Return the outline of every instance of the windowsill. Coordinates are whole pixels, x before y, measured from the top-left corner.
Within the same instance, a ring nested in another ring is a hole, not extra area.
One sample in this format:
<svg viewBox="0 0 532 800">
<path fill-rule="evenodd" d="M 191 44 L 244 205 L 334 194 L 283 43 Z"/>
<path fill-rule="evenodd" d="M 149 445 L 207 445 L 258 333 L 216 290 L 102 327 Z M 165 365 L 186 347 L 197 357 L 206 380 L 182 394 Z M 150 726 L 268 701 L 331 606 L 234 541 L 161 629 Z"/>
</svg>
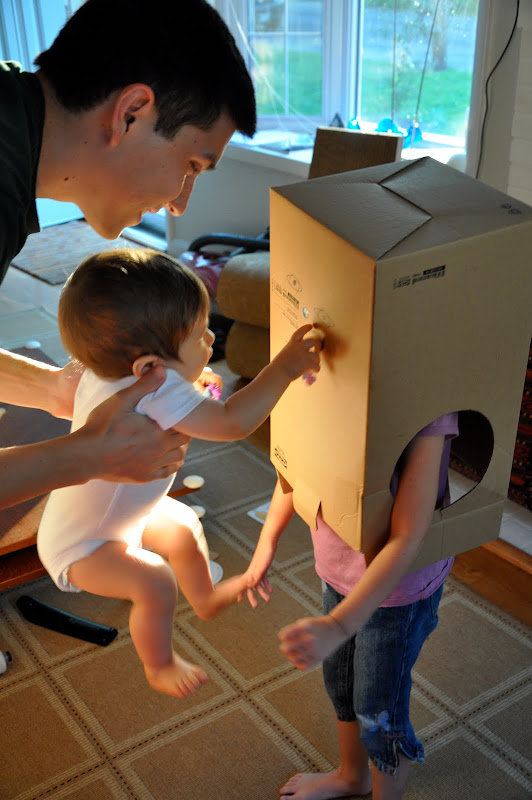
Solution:
<svg viewBox="0 0 532 800">
<path fill-rule="evenodd" d="M 303 179 L 307 178 L 310 163 L 312 159 L 312 148 L 284 153 L 275 152 L 260 146 L 250 146 L 230 142 L 225 151 L 224 158 L 255 166 L 287 173 Z"/>
<path fill-rule="evenodd" d="M 276 169 L 306 179 L 308 175 L 308 169 L 312 160 L 313 148 L 309 148 L 284 151 L 275 151 L 268 148 L 268 142 L 278 142 L 281 137 L 278 131 L 258 132 L 252 141 L 242 137 L 240 142 L 235 135 L 227 147 L 224 156 L 240 162 L 271 169 Z M 412 160 L 428 156 L 445 164 L 455 156 L 461 156 L 465 166 L 465 154 L 462 147 L 436 142 L 423 141 L 420 146 L 404 148 L 401 154 L 401 160 Z"/>
<path fill-rule="evenodd" d="M 126 238 L 139 244 L 161 251 L 166 252 L 167 248 L 167 243 L 166 238 L 138 228 L 137 226 L 123 229 L 122 235 Z"/>
</svg>

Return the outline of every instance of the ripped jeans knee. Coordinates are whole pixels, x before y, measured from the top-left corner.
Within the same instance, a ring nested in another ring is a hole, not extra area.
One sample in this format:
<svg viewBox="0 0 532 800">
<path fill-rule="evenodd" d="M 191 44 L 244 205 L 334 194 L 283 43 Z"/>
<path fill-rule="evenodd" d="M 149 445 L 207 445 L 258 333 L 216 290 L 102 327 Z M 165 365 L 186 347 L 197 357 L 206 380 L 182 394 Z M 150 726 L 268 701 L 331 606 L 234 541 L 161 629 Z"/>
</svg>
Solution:
<svg viewBox="0 0 532 800">
<path fill-rule="evenodd" d="M 382 711 L 371 717 L 361 715 L 357 716 L 359 736 L 373 764 L 381 771 L 394 775 L 398 767 L 400 753 L 412 760 L 422 762 L 424 758 L 423 744 L 415 737 L 414 731 L 409 721 L 406 729 L 393 728 L 390 723 L 390 716 L 388 711 Z"/>
</svg>

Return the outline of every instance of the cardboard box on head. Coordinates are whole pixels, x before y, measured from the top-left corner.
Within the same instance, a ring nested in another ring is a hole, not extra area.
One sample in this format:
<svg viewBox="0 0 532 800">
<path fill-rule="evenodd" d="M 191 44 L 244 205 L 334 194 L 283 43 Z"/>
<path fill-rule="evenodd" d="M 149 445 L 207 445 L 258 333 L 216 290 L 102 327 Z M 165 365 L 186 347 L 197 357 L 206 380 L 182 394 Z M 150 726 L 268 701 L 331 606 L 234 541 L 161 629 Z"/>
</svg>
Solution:
<svg viewBox="0 0 532 800">
<path fill-rule="evenodd" d="M 430 531 L 412 570 L 497 538 L 508 487 L 532 327 L 532 208 L 428 157 L 411 162 L 392 163 L 271 189 L 271 356 L 276 354 L 296 327 L 311 321 L 325 332 L 321 372 L 312 388 L 299 381 L 290 386 L 271 416 L 271 459 L 283 483 L 294 490 L 295 510 L 315 529 L 318 511 L 330 527 L 353 548 L 365 552 L 383 537 L 393 503 L 389 482 L 402 451 L 423 427 L 445 413 L 461 411 L 459 449 L 483 474 L 482 480 L 464 497 L 435 513 Z"/>
</svg>

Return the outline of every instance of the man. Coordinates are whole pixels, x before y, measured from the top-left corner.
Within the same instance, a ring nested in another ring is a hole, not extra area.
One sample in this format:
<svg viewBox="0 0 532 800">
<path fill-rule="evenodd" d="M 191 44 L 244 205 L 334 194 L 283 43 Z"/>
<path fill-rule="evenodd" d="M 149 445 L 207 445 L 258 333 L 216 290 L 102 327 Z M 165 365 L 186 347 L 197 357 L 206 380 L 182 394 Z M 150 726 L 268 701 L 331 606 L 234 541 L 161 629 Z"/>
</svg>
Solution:
<svg viewBox="0 0 532 800">
<path fill-rule="evenodd" d="M 250 137 L 255 133 L 256 115 L 253 87 L 243 61 L 224 22 L 205 0 L 88 0 L 67 23 L 50 48 L 37 58 L 38 73 L 24 73 L 17 64 L 0 62 L 0 280 L 29 235 L 39 230 L 34 198 L 43 197 L 76 203 L 93 229 L 106 238 L 115 239 L 126 226 L 138 224 L 143 213 L 164 208 L 176 216 L 184 213 L 197 175 L 215 167 L 235 129 Z M 139 399 L 162 384 L 164 374 L 157 368 L 94 410 L 81 430 L 52 441 L 0 450 L 0 508 L 60 487 L 84 482 L 92 478 L 139 482 L 165 477 L 182 465 L 188 437 L 160 430 L 156 424 L 133 411 Z M 71 418 L 74 393 L 80 376 L 73 364 L 58 370 L 0 350 L 0 401 L 43 409 L 58 417 Z"/>
</svg>

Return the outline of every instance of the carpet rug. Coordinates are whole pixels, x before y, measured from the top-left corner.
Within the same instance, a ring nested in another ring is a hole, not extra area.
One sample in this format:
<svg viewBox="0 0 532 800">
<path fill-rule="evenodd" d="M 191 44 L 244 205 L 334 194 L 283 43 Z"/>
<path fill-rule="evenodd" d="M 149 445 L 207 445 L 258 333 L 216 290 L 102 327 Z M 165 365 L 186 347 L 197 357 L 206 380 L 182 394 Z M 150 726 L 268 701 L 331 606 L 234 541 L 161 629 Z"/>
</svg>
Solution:
<svg viewBox="0 0 532 800">
<path fill-rule="evenodd" d="M 84 221 L 73 221 L 66 223 L 52 226 L 43 230 L 37 235 L 29 236 L 23 248 L 13 261 L 12 266 L 51 285 L 58 285 L 63 283 L 83 259 L 99 251 L 124 247 L 139 247 L 141 246 L 121 236 L 112 241 L 101 237 Z"/>
<path fill-rule="evenodd" d="M 60 594 L 47 576 L 0 593 L 0 651 L 10 651 L 13 660 L 0 677 L 0 799 L 10 800 L 278 800 L 278 790 L 294 772 L 331 770 L 338 762 L 335 723 L 318 668 L 308 673 L 296 671 L 278 650 L 277 631 L 302 615 L 320 613 L 320 582 L 314 570 L 311 541 L 307 526 L 295 517 L 281 539 L 271 575 L 274 590 L 271 602 L 253 610 L 244 604 L 231 606 L 212 622 L 198 620 L 182 597 L 178 604 L 174 627 L 175 648 L 186 658 L 204 666 L 210 680 L 185 702 L 158 694 L 148 687 L 128 633 L 128 603 L 85 595 Z M 532 637 L 530 629 L 450 577 L 447 581 L 437 629 L 429 639 L 415 667 L 412 700 L 412 721 L 426 749 L 426 763 L 414 766 L 404 800 L 526 800 L 532 793 L 531 725 L 532 713 Z M 230 444 L 193 441 L 179 478 L 198 473 L 206 479 L 202 489 L 184 500 L 207 509 L 203 520 L 208 542 L 227 576 L 245 570 L 260 532 L 260 510 L 270 497 L 276 476 L 266 454 L 247 442 Z M 99 647 L 37 627 L 22 618 L 15 601 L 23 593 L 118 629 L 119 635 L 108 647 Z"/>
</svg>

